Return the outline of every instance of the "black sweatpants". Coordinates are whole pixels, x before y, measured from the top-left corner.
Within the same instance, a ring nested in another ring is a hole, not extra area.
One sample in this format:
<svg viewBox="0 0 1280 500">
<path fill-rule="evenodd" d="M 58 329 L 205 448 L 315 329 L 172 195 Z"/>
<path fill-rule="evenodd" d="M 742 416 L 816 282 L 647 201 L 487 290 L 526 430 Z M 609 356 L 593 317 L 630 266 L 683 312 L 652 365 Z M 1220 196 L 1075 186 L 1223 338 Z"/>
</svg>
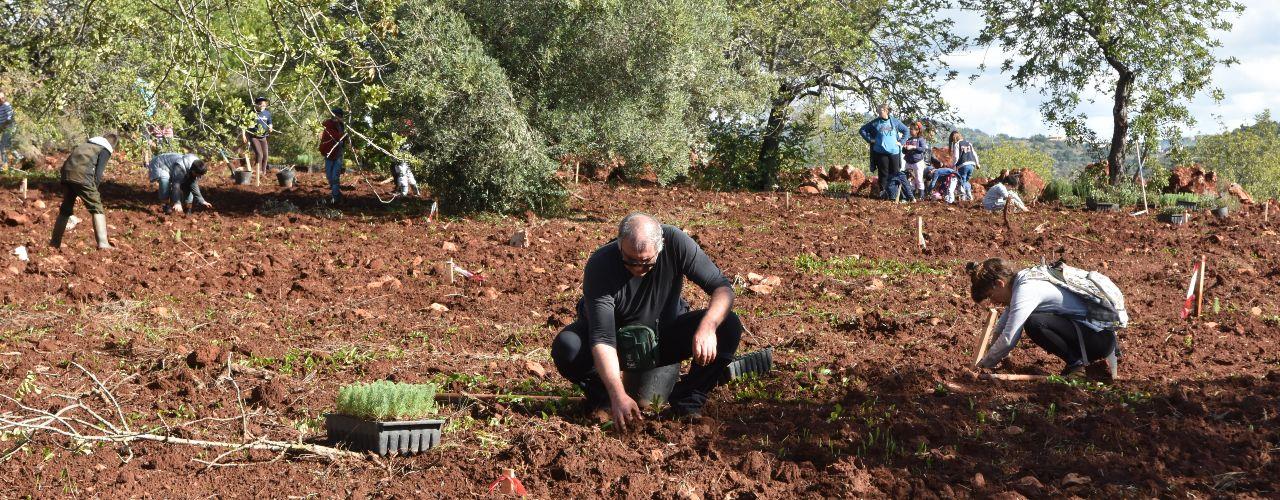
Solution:
<svg viewBox="0 0 1280 500">
<path fill-rule="evenodd" d="M 888 191 L 889 185 L 892 179 L 896 177 L 901 170 L 900 154 L 888 154 L 871 152 L 871 162 L 877 173 L 880 193 L 885 193 L 885 196 L 889 196 Z"/>
<path fill-rule="evenodd" d="M 1080 342 L 1080 335 L 1084 335 L 1084 346 L 1090 362 L 1102 359 L 1109 355 L 1116 345 L 1117 337 L 1113 331 L 1107 330 L 1096 332 L 1083 325 L 1078 325 L 1073 319 L 1050 313 L 1033 313 L 1028 318 L 1024 326 L 1024 332 L 1037 345 L 1054 355 L 1062 359 L 1069 365 L 1082 364 Z"/>
<path fill-rule="evenodd" d="M 690 370 L 676 384 L 669 398 L 672 405 L 684 411 L 700 410 L 705 404 L 709 394 L 717 385 L 723 370 L 733 360 L 740 342 L 743 326 L 735 313 L 729 312 L 717 330 L 717 356 L 713 364 L 702 366 L 692 364 Z M 609 406 L 608 395 L 596 371 L 591 347 L 587 341 L 587 324 L 580 318 L 560 332 L 553 341 L 551 355 L 560 374 L 584 390 L 588 404 L 598 407 Z M 668 323 L 660 325 L 658 335 L 660 367 L 692 358 L 694 334 L 707 311 L 697 310 L 685 313 Z"/>
</svg>

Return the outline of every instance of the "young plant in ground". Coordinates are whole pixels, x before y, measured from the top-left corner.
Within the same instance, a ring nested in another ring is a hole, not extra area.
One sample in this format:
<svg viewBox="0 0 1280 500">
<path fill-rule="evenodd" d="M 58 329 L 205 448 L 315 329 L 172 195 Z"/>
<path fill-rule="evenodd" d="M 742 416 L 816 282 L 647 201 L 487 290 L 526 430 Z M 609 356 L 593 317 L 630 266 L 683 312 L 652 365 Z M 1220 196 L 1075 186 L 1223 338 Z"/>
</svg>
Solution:
<svg viewBox="0 0 1280 500">
<path fill-rule="evenodd" d="M 408 384 L 386 381 L 378 381 L 370 383 L 357 383 L 346 385 L 339 390 L 336 412 L 368 420 L 382 421 L 416 419 L 425 417 L 435 414 L 437 410 L 435 399 L 437 387 L 433 384 Z"/>
</svg>

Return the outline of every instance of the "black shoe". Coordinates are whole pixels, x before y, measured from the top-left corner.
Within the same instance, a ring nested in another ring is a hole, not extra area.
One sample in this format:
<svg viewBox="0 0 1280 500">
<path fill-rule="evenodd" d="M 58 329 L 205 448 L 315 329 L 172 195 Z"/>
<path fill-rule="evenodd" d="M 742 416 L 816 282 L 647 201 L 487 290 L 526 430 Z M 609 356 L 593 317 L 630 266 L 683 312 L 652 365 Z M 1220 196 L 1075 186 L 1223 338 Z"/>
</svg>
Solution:
<svg viewBox="0 0 1280 500">
<path fill-rule="evenodd" d="M 1078 362 L 1069 364 L 1060 372 L 1060 376 L 1067 378 L 1081 378 L 1085 376 L 1085 371 L 1087 367 L 1083 362 Z"/>
</svg>

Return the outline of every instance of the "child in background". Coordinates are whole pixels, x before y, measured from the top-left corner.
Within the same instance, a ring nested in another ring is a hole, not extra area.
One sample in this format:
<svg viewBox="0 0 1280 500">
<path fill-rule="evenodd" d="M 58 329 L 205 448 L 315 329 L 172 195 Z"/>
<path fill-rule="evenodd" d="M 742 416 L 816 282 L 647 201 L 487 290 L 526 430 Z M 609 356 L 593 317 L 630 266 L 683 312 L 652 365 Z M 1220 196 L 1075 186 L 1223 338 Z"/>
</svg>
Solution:
<svg viewBox="0 0 1280 500">
<path fill-rule="evenodd" d="M 1017 180 L 1004 176 L 1002 176 L 989 185 L 987 192 L 982 203 L 985 210 L 992 211 L 1003 210 L 1007 203 L 1012 203 L 1015 208 L 1025 212 L 1029 212 L 1029 210 L 1023 202 L 1018 194 L 1011 186 L 1016 184 Z"/>
<path fill-rule="evenodd" d="M 970 180 L 974 171 L 981 164 L 972 144 L 965 140 L 959 130 L 951 132 L 949 139 L 951 152 L 954 159 L 958 185 L 960 189 L 960 200 L 969 201 L 973 200 L 972 191 Z"/>
<path fill-rule="evenodd" d="M 923 124 L 918 121 L 912 124 L 910 128 L 911 137 L 905 142 L 903 148 L 905 153 L 904 158 L 907 173 L 914 191 L 920 194 L 922 199 L 925 191 L 924 175 L 928 167 L 927 159 L 929 148 L 928 143 L 923 136 Z"/>
<path fill-rule="evenodd" d="M 396 193 L 401 196 L 408 196 L 411 187 L 415 196 L 422 197 L 421 193 L 413 173 L 407 161 L 400 161 L 393 169 L 393 176 L 395 180 L 397 188 Z"/>
</svg>

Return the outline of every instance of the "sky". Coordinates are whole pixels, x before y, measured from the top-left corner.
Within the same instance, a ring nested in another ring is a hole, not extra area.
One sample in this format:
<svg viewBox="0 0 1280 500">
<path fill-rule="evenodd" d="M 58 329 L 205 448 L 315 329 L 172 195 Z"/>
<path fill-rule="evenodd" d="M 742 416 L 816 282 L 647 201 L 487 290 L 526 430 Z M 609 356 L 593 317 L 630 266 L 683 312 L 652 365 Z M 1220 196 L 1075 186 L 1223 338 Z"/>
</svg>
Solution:
<svg viewBox="0 0 1280 500">
<path fill-rule="evenodd" d="M 1261 111 L 1268 109 L 1280 112 L 1280 38 L 1276 31 L 1280 26 L 1280 3 L 1275 0 L 1241 0 L 1247 10 L 1233 21 L 1232 31 L 1218 34 L 1223 46 L 1217 50 L 1219 56 L 1232 56 L 1239 59 L 1239 64 L 1226 68 L 1220 66 L 1214 71 L 1213 84 L 1224 92 L 1225 99 L 1217 104 L 1205 93 L 1191 103 L 1190 108 L 1198 123 L 1186 130 L 1187 135 L 1216 133 L 1250 122 Z M 958 112 L 967 127 L 993 134 L 1003 133 L 1020 138 L 1036 134 L 1058 135 L 1062 133 L 1041 121 L 1039 106 L 1045 99 L 1036 91 L 1008 90 L 1009 78 L 998 71 L 1003 53 L 997 48 L 979 48 L 947 57 L 947 62 L 960 73 L 959 78 L 943 86 L 942 95 Z M 1104 97 L 1083 107 L 1090 126 L 1104 137 L 1109 137 L 1111 128 L 1111 104 L 1108 97 Z M 980 18 L 971 12 L 952 12 L 951 17 L 957 21 L 958 35 L 973 36 L 981 28 Z M 979 74 L 978 67 L 985 61 L 987 69 Z M 971 81 L 969 77 L 975 74 L 979 77 Z"/>
</svg>

